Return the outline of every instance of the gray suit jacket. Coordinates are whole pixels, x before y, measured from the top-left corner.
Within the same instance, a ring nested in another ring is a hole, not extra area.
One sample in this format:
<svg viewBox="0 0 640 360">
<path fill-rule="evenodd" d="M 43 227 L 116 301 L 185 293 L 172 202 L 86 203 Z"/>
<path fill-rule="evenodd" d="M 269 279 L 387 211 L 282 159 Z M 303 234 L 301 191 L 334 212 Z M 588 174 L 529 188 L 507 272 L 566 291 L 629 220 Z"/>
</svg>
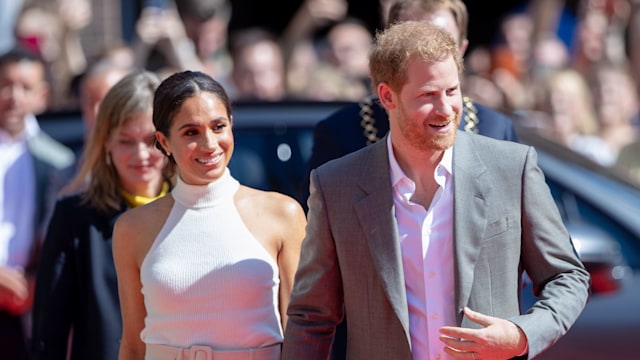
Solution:
<svg viewBox="0 0 640 360">
<path fill-rule="evenodd" d="M 511 320 L 523 330 L 528 340 L 530 357 L 537 355 L 563 336 L 579 315 L 588 297 L 589 275 L 577 257 L 537 162 L 536 150 L 528 146 L 459 132 L 453 150 L 454 178 L 454 265 L 457 320 L 458 326 L 477 327 L 462 315 L 465 306 L 485 314 Z M 328 359 L 336 324 L 341 321 L 344 309 L 348 317 L 347 359 L 411 359 L 408 312 L 400 246 L 394 213 L 386 141 L 381 141 L 364 149 L 323 165 L 312 173 L 307 232 L 293 289 L 283 349 L 283 359 Z M 525 314 L 521 314 L 519 302 L 523 270 L 530 276 L 539 299 Z"/>
</svg>

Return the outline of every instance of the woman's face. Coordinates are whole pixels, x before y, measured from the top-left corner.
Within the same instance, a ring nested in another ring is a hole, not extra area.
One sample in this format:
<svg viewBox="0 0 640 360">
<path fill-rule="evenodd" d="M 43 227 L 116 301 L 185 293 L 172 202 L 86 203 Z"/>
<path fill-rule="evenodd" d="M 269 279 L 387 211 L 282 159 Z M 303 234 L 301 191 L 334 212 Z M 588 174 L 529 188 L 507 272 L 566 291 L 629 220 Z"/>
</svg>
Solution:
<svg viewBox="0 0 640 360">
<path fill-rule="evenodd" d="M 205 185 L 214 181 L 222 176 L 230 160 L 234 146 L 231 117 L 224 105 L 215 94 L 208 92 L 202 92 L 186 100 L 173 118 L 168 137 L 158 131 L 156 137 L 166 152 L 172 155 L 177 165 L 181 179 L 187 184 L 196 185 Z"/>
<path fill-rule="evenodd" d="M 106 143 L 106 151 L 118 175 L 120 187 L 132 194 L 146 196 L 155 196 L 159 190 L 163 181 L 163 169 L 166 163 L 164 155 L 154 146 L 155 136 L 155 128 L 152 122 L 151 110 L 130 116 L 121 126 L 113 130 Z"/>
</svg>

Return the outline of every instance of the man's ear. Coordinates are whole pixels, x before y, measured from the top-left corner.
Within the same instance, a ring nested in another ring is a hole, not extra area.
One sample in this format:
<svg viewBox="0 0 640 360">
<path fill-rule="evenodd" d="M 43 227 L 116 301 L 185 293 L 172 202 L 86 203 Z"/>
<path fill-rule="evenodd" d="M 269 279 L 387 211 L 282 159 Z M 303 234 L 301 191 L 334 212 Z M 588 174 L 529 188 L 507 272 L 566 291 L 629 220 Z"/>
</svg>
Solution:
<svg viewBox="0 0 640 360">
<path fill-rule="evenodd" d="M 395 93 L 388 84 L 383 82 L 378 85 L 377 90 L 379 100 L 381 104 L 386 110 L 390 110 L 395 109 L 397 105 L 395 99 Z"/>
<path fill-rule="evenodd" d="M 38 115 L 42 113 L 47 109 L 50 104 L 50 98 L 51 94 L 49 85 L 43 80 L 36 90 L 32 104 L 33 104 L 33 108 L 29 110 L 34 114 Z"/>
<path fill-rule="evenodd" d="M 463 59 L 465 53 L 468 48 L 469 43 L 468 39 L 463 39 L 461 42 L 459 47 L 460 51 L 460 55 Z"/>
</svg>

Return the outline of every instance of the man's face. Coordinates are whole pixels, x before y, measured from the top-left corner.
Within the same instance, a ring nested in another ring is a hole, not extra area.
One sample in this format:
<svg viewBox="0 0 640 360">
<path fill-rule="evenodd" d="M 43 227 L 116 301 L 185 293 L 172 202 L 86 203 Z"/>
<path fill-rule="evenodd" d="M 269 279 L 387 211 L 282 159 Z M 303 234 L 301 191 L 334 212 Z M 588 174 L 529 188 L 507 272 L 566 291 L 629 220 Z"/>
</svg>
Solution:
<svg viewBox="0 0 640 360">
<path fill-rule="evenodd" d="M 42 65 L 36 62 L 22 61 L 21 62 L 9 63 L 0 68 L 0 128 L 7 132 L 12 136 L 16 136 L 22 132 L 24 128 L 24 119 L 27 114 L 36 114 L 45 110 L 47 97 L 47 86 L 44 80 L 44 70 Z"/>
<path fill-rule="evenodd" d="M 400 91 L 396 93 L 391 89 L 393 104 L 389 107 L 391 132 L 394 146 L 399 145 L 403 148 L 409 148 L 413 151 L 426 152 L 442 151 L 452 146 L 454 142 L 457 129 L 460 122 L 462 110 L 462 102 L 458 69 L 452 56 L 443 61 L 429 62 L 418 59 L 410 60 L 407 71 L 411 75 Z"/>
<path fill-rule="evenodd" d="M 219 16 L 215 16 L 207 20 L 202 21 L 197 19 L 187 18 L 184 19 L 184 24 L 187 35 L 193 42 L 196 48 L 196 52 L 201 59 L 205 59 L 210 57 L 223 48 L 228 34 L 228 24 L 227 20 Z"/>
<path fill-rule="evenodd" d="M 82 85 L 82 92 L 80 96 L 81 104 L 81 108 L 84 125 L 85 136 L 85 140 L 88 140 L 90 133 L 96 122 L 96 118 L 99 106 L 109 90 L 121 79 L 126 75 L 126 70 L 112 70 L 98 76 L 85 79 Z"/>
<path fill-rule="evenodd" d="M 285 82 L 284 65 L 280 51 L 275 45 L 269 42 L 261 42 L 242 49 L 234 61 L 233 78 L 240 98 L 246 99 L 274 101 L 281 100 L 285 94 Z"/>
</svg>

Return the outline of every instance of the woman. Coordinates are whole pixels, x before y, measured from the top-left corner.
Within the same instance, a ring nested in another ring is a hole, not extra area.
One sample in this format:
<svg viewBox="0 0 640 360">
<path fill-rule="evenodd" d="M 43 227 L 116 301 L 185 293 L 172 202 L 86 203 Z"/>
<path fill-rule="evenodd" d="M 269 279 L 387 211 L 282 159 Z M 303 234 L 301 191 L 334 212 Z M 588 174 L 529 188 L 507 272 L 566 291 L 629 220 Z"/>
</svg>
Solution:
<svg viewBox="0 0 640 360">
<path fill-rule="evenodd" d="M 279 358 L 288 303 L 306 224 L 305 214 L 296 200 L 278 193 L 261 191 L 240 185 L 231 175 L 227 167 L 234 148 L 231 111 L 228 97 L 221 85 L 204 73 L 188 71 L 172 75 L 161 84 L 155 94 L 153 118 L 159 147 L 176 164 L 178 173 L 177 183 L 171 194 L 146 206 L 134 209 L 118 219 L 114 232 L 114 250 L 123 320 L 123 334 L 119 359 L 182 359 L 209 358 L 270 360 Z"/>
<path fill-rule="evenodd" d="M 112 253 L 112 229 L 116 218 L 126 210 L 148 202 L 165 194 L 170 186 L 169 164 L 159 149 L 155 148 L 155 128 L 152 121 L 152 108 L 153 94 L 160 81 L 153 73 L 144 72 L 127 75 L 107 93 L 98 111 L 96 124 L 90 136 L 79 171 L 64 192 L 70 194 L 58 202 L 49 226 L 37 275 L 33 323 L 34 359 L 75 359 L 117 359 L 122 327 L 115 269 Z"/>
</svg>

